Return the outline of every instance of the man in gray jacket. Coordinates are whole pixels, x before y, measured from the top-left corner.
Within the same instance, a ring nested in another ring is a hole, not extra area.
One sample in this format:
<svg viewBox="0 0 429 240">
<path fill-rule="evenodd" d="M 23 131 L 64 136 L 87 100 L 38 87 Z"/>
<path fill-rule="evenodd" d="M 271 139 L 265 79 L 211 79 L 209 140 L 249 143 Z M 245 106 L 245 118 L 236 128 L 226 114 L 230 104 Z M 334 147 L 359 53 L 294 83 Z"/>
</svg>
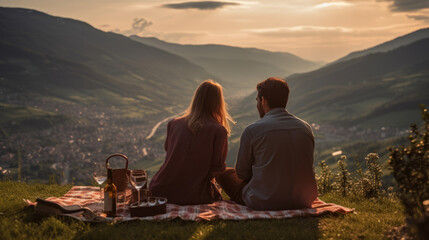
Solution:
<svg viewBox="0 0 429 240">
<path fill-rule="evenodd" d="M 233 201 L 247 206 L 255 210 L 279 210 L 309 208 L 318 195 L 313 166 L 314 138 L 311 128 L 308 123 L 287 112 L 286 107 L 289 94 L 289 88 L 286 82 L 277 78 L 269 78 L 257 84 L 257 106 L 261 119 L 246 127 L 242 134 L 235 168 L 229 168 L 215 179 Z"/>
</svg>

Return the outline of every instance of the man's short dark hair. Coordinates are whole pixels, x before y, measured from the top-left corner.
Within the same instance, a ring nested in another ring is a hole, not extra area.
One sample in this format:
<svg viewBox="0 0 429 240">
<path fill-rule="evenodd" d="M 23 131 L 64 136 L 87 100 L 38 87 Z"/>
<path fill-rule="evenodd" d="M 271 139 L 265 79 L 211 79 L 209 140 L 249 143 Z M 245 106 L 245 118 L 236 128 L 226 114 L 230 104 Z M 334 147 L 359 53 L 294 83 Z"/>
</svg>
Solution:
<svg viewBox="0 0 429 240">
<path fill-rule="evenodd" d="M 257 84 L 258 97 L 260 100 L 263 96 L 264 98 L 268 102 L 268 106 L 271 108 L 285 108 L 287 104 L 289 93 L 289 87 L 287 83 L 283 80 L 279 78 L 273 77 L 271 77 Z"/>
</svg>

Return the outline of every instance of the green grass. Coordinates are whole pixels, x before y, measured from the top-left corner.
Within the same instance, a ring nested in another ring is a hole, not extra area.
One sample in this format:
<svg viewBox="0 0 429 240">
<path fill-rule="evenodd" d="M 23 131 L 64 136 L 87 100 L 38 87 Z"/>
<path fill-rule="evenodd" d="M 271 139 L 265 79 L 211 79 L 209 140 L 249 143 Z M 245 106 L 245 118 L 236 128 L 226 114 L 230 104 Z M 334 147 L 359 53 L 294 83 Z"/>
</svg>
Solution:
<svg viewBox="0 0 429 240">
<path fill-rule="evenodd" d="M 14 105 L 7 104 L 3 103 L 0 103 L 0 124 L 3 125 L 13 120 L 18 121 L 21 119 L 26 119 L 30 117 L 35 117 L 33 118 L 42 117 L 49 117 L 59 115 L 54 113 L 45 111 L 38 109 L 29 107 L 25 107 Z"/>
<path fill-rule="evenodd" d="M 71 186 L 31 184 L 3 181 L 0 184 L 0 225 L 1 239 L 100 239 L 104 238 L 113 239 L 198 239 L 358 239 L 362 238 L 369 239 L 380 239 L 385 238 L 385 232 L 394 227 L 403 224 L 403 218 L 402 209 L 398 201 L 390 199 L 365 200 L 361 199 L 345 198 L 334 195 L 327 195 L 321 198 L 327 202 L 332 202 L 357 209 L 357 213 L 338 216 L 329 216 L 273 220 L 259 220 L 231 221 L 219 220 L 207 222 L 195 222 L 176 220 L 156 222 L 152 221 L 136 221 L 113 224 L 89 224 L 68 219 L 56 218 L 38 218 L 31 213 L 24 210 L 25 204 L 21 199 L 26 198 L 34 201 L 36 197 L 45 198 L 51 196 L 61 196 L 68 191 Z"/>
<path fill-rule="evenodd" d="M 56 124 L 64 121 L 69 120 L 66 116 L 59 114 L 42 110 L 36 108 L 0 103 L 0 128 L 2 128 L 9 132 L 19 131 L 23 130 L 28 131 L 34 130 L 42 128 L 47 128 L 51 127 Z"/>
<path fill-rule="evenodd" d="M 378 128 L 388 126 L 396 126 L 402 128 L 408 128 L 410 124 L 408 123 L 416 123 L 420 125 L 421 121 L 419 113 L 419 109 L 415 108 L 417 109 L 409 109 L 400 111 L 390 112 L 377 117 L 375 117 L 361 123 L 361 126 L 365 128 Z"/>
</svg>

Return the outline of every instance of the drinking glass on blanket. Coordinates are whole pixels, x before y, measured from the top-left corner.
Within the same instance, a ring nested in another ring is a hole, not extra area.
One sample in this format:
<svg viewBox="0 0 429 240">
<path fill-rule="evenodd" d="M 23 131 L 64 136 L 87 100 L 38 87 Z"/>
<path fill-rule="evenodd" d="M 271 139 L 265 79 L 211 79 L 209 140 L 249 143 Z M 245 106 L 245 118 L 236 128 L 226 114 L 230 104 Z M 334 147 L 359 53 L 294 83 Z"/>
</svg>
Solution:
<svg viewBox="0 0 429 240">
<path fill-rule="evenodd" d="M 96 163 L 96 161 L 93 165 L 93 176 L 96 182 L 99 184 L 100 188 L 100 201 L 101 203 L 102 195 L 102 184 L 106 181 L 107 177 L 107 172 L 105 164 L 101 163 Z"/>
<path fill-rule="evenodd" d="M 135 189 L 136 187 L 138 198 L 138 206 L 140 206 L 140 191 L 142 187 L 146 184 L 147 178 L 146 174 L 141 170 L 131 170 L 130 177 L 130 182 Z"/>
</svg>

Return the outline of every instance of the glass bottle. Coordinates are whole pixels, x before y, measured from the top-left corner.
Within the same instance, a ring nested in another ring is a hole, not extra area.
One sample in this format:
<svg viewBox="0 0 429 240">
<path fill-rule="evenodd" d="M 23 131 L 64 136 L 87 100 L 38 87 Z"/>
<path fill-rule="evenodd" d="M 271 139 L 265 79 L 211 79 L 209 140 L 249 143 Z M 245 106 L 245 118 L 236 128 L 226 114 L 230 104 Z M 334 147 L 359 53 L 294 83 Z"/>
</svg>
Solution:
<svg viewBox="0 0 429 240">
<path fill-rule="evenodd" d="M 112 179 L 112 168 L 107 168 L 108 172 L 107 173 L 107 183 L 104 189 L 104 213 L 106 213 L 108 218 L 109 217 L 115 217 L 116 215 L 116 205 L 117 189 L 115 185 L 113 184 Z"/>
</svg>

